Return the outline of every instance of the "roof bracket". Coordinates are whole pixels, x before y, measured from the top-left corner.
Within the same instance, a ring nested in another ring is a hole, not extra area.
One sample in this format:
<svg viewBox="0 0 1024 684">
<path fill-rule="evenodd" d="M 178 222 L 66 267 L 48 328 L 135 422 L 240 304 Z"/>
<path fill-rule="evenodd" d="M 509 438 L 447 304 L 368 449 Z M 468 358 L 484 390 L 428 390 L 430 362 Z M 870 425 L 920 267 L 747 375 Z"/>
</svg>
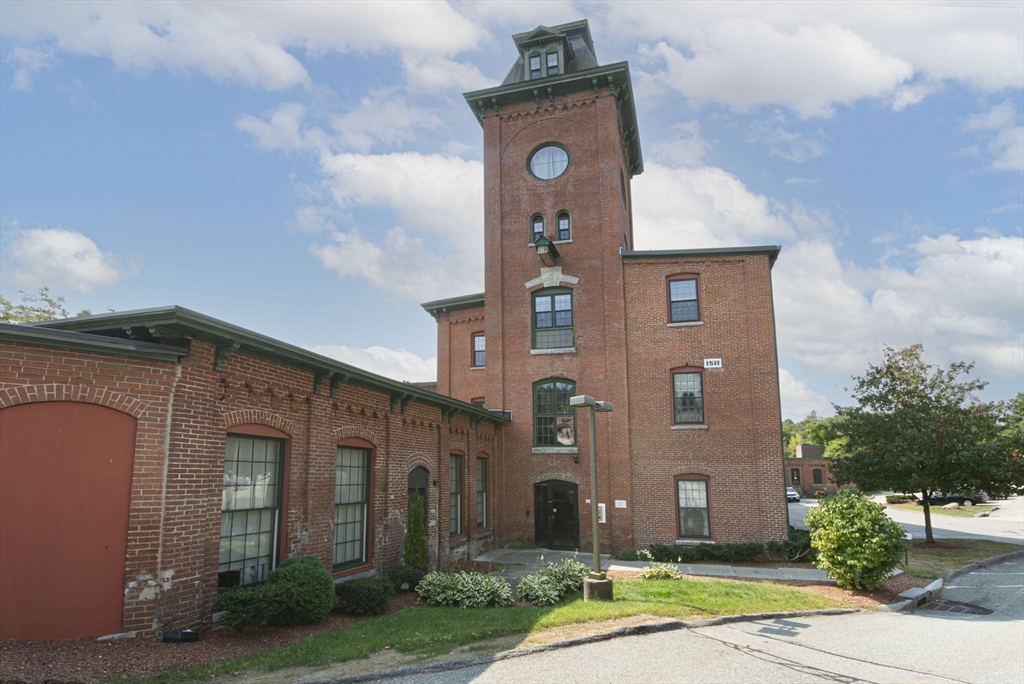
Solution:
<svg viewBox="0 0 1024 684">
<path fill-rule="evenodd" d="M 594 89 L 594 98 L 598 100 L 600 93 L 599 83 L 597 78 L 592 78 L 592 82 Z"/>
<path fill-rule="evenodd" d="M 121 327 L 126 335 L 128 339 L 134 340 L 138 339 L 138 335 L 133 332 L 133 327 L 130 325 L 126 325 Z"/>
<path fill-rule="evenodd" d="M 392 393 L 390 396 L 390 409 L 393 413 L 397 404 L 400 408 L 400 412 L 404 415 L 407 405 L 414 399 L 414 395 L 403 393 Z"/>
<path fill-rule="evenodd" d="M 223 370 L 224 363 L 232 354 L 240 348 L 240 344 L 234 341 L 219 344 L 215 346 L 214 369 L 217 373 Z"/>
<path fill-rule="evenodd" d="M 486 117 L 486 109 L 483 100 L 479 100 L 478 103 L 479 113 L 478 115 L 480 120 L 483 121 Z"/>
<path fill-rule="evenodd" d="M 471 416 L 470 419 L 470 425 L 472 429 L 476 430 L 483 419 L 483 417 L 479 416 Z"/>
<path fill-rule="evenodd" d="M 442 422 L 446 422 L 451 423 L 454 416 L 460 413 L 460 409 L 455 406 L 451 406 L 447 407 L 442 407 L 441 412 Z"/>
<path fill-rule="evenodd" d="M 555 105 L 555 97 L 553 93 L 553 88 L 549 86 L 547 89 L 548 96 L 550 105 L 553 106 Z"/>
<path fill-rule="evenodd" d="M 618 90 L 614 83 L 613 77 L 610 74 L 607 78 L 609 91 L 613 97 L 618 97 Z"/>
<path fill-rule="evenodd" d="M 319 395 L 322 384 L 333 377 L 334 373 L 329 371 L 322 371 L 314 373 L 313 395 Z"/>
<path fill-rule="evenodd" d="M 491 100 L 493 106 L 494 112 L 494 114 L 497 118 L 499 115 L 499 107 L 497 99 L 498 98 L 492 97 Z"/>
<path fill-rule="evenodd" d="M 534 88 L 532 92 L 534 96 L 536 108 L 538 111 L 541 107 L 540 98 L 539 94 L 538 89 Z"/>
<path fill-rule="evenodd" d="M 339 389 L 340 389 L 343 383 L 347 380 L 349 376 L 343 373 L 336 372 L 331 375 L 330 388 L 330 397 L 335 398 Z"/>
</svg>

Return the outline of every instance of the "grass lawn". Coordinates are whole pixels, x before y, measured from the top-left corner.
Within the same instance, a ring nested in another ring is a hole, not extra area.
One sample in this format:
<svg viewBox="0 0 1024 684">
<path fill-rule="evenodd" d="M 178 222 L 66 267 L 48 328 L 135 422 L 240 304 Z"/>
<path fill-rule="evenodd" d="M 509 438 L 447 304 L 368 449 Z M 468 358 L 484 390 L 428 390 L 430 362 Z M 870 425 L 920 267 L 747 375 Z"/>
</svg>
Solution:
<svg viewBox="0 0 1024 684">
<path fill-rule="evenodd" d="M 993 506 L 989 505 L 977 505 L 955 509 L 943 510 L 939 505 L 932 505 L 930 508 L 932 514 L 959 517 L 973 517 L 978 513 L 984 512 L 992 510 Z M 923 520 L 923 506 L 912 503 L 904 504 L 888 504 L 889 507 L 910 511 L 915 511 L 921 513 Z"/>
<path fill-rule="evenodd" d="M 282 649 L 254 654 L 242 659 L 212 666 L 167 672 L 160 676 L 141 681 L 156 682 L 175 682 L 200 679 L 208 680 L 212 675 L 226 675 L 242 670 L 274 670 L 295 666 L 320 666 L 364 658 L 389 646 L 404 653 L 428 656 L 446 653 L 460 646 L 483 640 L 517 634 L 526 634 L 564 625 L 646 614 L 677 618 L 705 617 L 722 615 L 844 607 L 844 603 L 796 588 L 765 583 L 711 580 L 616 581 L 614 602 L 584 602 L 581 596 L 560 605 L 546 608 L 514 607 L 487 609 L 432 608 L 419 606 L 361 623 L 350 628 L 312 637 Z"/>
<path fill-rule="evenodd" d="M 927 579 L 936 579 L 954 570 L 974 562 L 1018 551 L 1024 550 L 1020 545 L 979 539 L 938 539 L 934 545 L 921 541 L 912 542 L 909 552 L 909 563 L 907 567 L 900 566 L 905 571 L 916 577 Z"/>
</svg>

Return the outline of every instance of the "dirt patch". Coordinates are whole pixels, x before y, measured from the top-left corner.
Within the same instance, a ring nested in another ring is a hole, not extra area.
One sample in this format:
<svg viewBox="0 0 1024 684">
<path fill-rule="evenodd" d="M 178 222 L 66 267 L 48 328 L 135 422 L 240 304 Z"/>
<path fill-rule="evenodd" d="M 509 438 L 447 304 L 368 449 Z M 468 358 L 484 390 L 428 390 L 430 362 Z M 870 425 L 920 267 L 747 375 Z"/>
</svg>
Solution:
<svg viewBox="0 0 1024 684">
<path fill-rule="evenodd" d="M 198 642 L 182 644 L 165 643 L 153 638 L 137 638 L 100 642 L 93 639 L 78 639 L 24 644 L 16 640 L 0 640 L 0 679 L 1 683 L 49 684 L 53 682 L 91 684 L 107 677 L 148 676 L 173 668 L 178 669 L 217 663 L 235 659 L 257 652 L 281 648 L 310 636 L 350 627 L 361 622 L 367 618 L 349 616 L 334 610 L 321 624 L 249 629 L 243 634 L 230 627 L 219 628 L 203 634 Z M 387 614 L 412 606 L 419 598 L 414 592 L 401 592 L 390 599 Z"/>
</svg>

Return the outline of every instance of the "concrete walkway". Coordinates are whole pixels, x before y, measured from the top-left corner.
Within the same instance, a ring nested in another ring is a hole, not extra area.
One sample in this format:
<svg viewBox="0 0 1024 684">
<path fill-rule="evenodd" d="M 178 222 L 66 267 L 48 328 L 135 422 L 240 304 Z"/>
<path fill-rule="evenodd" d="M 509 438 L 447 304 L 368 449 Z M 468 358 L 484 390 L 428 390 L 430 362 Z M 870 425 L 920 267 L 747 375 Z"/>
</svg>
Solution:
<svg viewBox="0 0 1024 684">
<path fill-rule="evenodd" d="M 502 574 L 515 589 L 521 577 L 535 572 L 564 558 L 574 558 L 590 567 L 592 563 L 593 554 L 541 549 L 518 550 L 514 549 L 499 549 L 477 556 L 475 560 L 502 564 L 506 567 Z M 745 567 L 722 565 L 677 563 L 672 565 L 682 573 L 687 575 L 744 579 L 813 581 L 834 584 L 835 580 L 830 579 L 824 571 L 816 569 L 790 568 Z M 601 564 L 603 571 L 613 570 L 636 571 L 650 564 L 645 561 L 626 561 L 612 560 L 609 554 L 601 554 Z"/>
</svg>

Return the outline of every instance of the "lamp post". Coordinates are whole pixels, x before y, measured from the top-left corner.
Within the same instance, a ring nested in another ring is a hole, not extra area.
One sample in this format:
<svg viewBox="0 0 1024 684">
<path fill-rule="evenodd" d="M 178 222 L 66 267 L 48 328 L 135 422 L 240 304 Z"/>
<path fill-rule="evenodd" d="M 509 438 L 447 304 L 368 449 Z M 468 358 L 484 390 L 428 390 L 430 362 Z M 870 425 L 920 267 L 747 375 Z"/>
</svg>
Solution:
<svg viewBox="0 0 1024 684">
<path fill-rule="evenodd" d="M 588 578 L 584 580 L 584 600 L 612 600 L 613 596 L 612 583 L 601 570 L 598 513 L 596 435 L 596 412 L 609 412 L 613 410 L 612 403 L 604 401 L 596 401 L 593 397 L 585 395 L 578 395 L 570 398 L 569 402 L 572 407 L 579 407 L 586 406 L 590 408 L 590 423 L 589 427 L 590 443 L 591 495 L 593 555 L 593 570 Z"/>
</svg>

